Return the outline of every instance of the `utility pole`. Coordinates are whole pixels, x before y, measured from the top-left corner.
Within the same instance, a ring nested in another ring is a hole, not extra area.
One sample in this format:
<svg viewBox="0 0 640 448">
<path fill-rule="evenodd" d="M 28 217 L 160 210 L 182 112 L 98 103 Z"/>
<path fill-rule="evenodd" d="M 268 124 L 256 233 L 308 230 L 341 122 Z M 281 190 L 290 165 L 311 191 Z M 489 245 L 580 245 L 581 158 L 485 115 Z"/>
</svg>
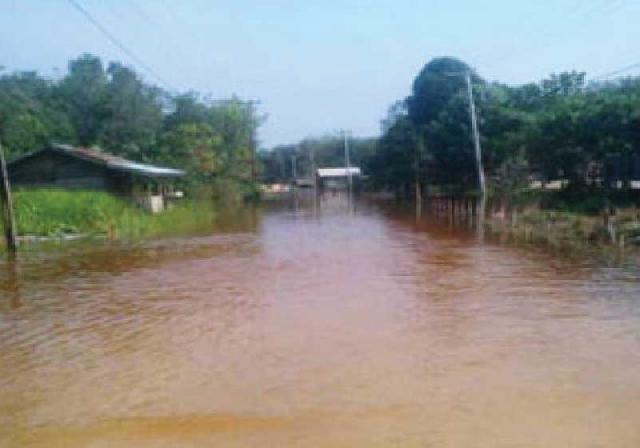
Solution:
<svg viewBox="0 0 640 448">
<path fill-rule="evenodd" d="M 13 213 L 13 206 L 11 194 L 10 185 L 3 148 L 0 144 L 0 199 L 2 203 L 2 213 L 4 230 L 8 253 L 10 257 L 14 257 L 17 251 L 15 228 L 15 221 Z"/>
<path fill-rule="evenodd" d="M 475 149 L 476 162 L 479 185 L 483 199 L 486 197 L 486 184 L 484 171 L 482 163 L 482 155 L 476 111 L 472 86 L 471 73 L 467 71 L 466 75 L 466 79 L 468 92 L 471 122 L 473 134 L 473 141 Z"/>
<path fill-rule="evenodd" d="M 420 180 L 420 155 L 422 151 L 422 137 L 418 136 L 414 153 L 414 174 L 416 210 L 416 216 L 417 218 L 421 217 L 422 213 L 423 198 L 422 195 L 422 188 Z"/>
<path fill-rule="evenodd" d="M 251 181 L 255 184 L 257 180 L 257 168 L 256 163 L 257 141 L 255 133 L 255 129 L 252 131 L 250 143 L 251 149 L 251 157 L 250 161 L 251 171 Z"/>
<path fill-rule="evenodd" d="M 312 142 L 310 150 L 311 173 L 313 185 L 313 217 L 316 218 L 318 211 L 318 180 L 316 163 L 315 158 L 315 147 Z"/>
<path fill-rule="evenodd" d="M 352 176 L 350 164 L 350 155 L 349 146 L 348 135 L 347 131 L 343 131 L 344 145 L 344 153 L 345 163 L 347 174 L 349 191 L 350 195 L 352 191 Z"/>
<path fill-rule="evenodd" d="M 477 167 L 479 184 L 481 192 L 480 204 L 477 210 L 478 216 L 477 226 L 478 236 L 481 240 L 484 238 L 484 222 L 486 210 L 487 196 L 485 176 L 482 161 L 482 155 L 478 125 L 470 72 L 467 72 L 466 79 L 468 91 L 471 120 Z"/>
<path fill-rule="evenodd" d="M 315 149 L 313 145 L 312 145 L 310 149 L 311 174 L 313 180 L 314 192 L 315 193 L 317 189 L 317 176 L 315 158 Z"/>
<path fill-rule="evenodd" d="M 296 160 L 296 156 L 294 153 L 291 157 L 292 171 L 293 183 L 295 187 L 297 183 L 297 175 Z"/>
<path fill-rule="evenodd" d="M 294 202 L 293 200 L 294 211 L 298 211 L 298 192 L 297 175 L 297 171 L 296 154 L 295 153 L 291 155 L 292 177 L 292 190 Z M 299 148 L 296 148 L 296 152 L 297 150 Z"/>
<path fill-rule="evenodd" d="M 257 158 L 258 143 L 257 136 L 257 129 L 259 125 L 259 119 L 257 116 L 257 106 L 260 102 L 257 100 L 249 100 L 246 104 L 251 117 L 251 123 L 252 127 L 250 133 L 249 146 L 250 144 L 250 157 L 249 161 L 250 167 L 250 174 L 252 183 L 256 184 L 258 175 Z"/>
<path fill-rule="evenodd" d="M 286 182 L 286 163 L 284 158 L 284 154 L 282 152 L 278 152 L 277 154 L 279 169 L 280 167 L 280 182 L 283 182 L 282 183 Z"/>
</svg>

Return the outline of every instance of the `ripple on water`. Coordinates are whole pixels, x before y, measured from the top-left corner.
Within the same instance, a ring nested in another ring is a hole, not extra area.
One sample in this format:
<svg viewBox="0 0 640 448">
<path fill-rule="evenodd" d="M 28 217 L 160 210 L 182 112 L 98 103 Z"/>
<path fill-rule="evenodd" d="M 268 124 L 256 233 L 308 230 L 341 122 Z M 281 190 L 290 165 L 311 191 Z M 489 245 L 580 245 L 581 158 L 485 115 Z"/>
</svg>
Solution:
<svg viewBox="0 0 640 448">
<path fill-rule="evenodd" d="M 479 242 L 471 231 L 447 228 L 377 206 L 358 205 L 352 213 L 338 197 L 315 209 L 266 211 L 253 228 L 228 233 L 125 245 L 105 242 L 90 246 L 76 244 L 56 250 L 31 249 L 0 275 L 0 397 L 0 446 L 130 446 L 133 439 L 137 446 L 480 446 L 640 446 L 637 420 L 640 415 L 640 280 L 637 266 L 601 266 L 592 262 L 577 263 L 536 252 Z"/>
</svg>

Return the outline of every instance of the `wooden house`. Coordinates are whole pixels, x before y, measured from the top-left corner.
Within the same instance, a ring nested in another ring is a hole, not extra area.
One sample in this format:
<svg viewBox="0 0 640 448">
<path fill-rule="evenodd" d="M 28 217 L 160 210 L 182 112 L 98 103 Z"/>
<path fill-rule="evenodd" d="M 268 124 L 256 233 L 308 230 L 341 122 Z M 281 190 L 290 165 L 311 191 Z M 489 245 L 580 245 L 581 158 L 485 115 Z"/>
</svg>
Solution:
<svg viewBox="0 0 640 448">
<path fill-rule="evenodd" d="M 51 144 L 39 150 L 21 156 L 8 164 L 9 179 L 14 187 L 22 187 L 79 189 L 105 191 L 120 196 L 130 198 L 144 208 L 152 212 L 158 212 L 165 208 L 167 200 L 180 195 L 175 189 L 175 181 L 185 174 L 184 170 L 156 166 L 132 161 L 106 153 L 91 149 L 58 144 Z"/>
</svg>

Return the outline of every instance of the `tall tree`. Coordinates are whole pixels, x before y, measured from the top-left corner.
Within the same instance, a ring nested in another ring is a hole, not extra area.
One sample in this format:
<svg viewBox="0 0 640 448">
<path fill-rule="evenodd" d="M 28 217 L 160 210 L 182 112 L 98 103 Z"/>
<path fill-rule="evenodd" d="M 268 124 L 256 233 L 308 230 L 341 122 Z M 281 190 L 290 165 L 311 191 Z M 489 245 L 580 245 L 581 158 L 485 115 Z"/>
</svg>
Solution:
<svg viewBox="0 0 640 448">
<path fill-rule="evenodd" d="M 69 116 L 64 97 L 60 95 L 53 83 L 39 76 L 34 72 L 20 72 L 0 77 L 0 137 L 6 149 L 9 158 L 31 151 L 50 140 L 54 140 L 66 142 L 75 140 L 75 132 Z"/>
<path fill-rule="evenodd" d="M 153 159 L 153 147 L 156 143 L 156 137 L 163 124 L 162 97 L 162 91 L 156 87 L 147 85 L 143 82 L 134 71 L 118 63 L 110 63 L 107 71 L 108 79 L 103 99 L 104 116 L 100 132 L 99 139 L 100 145 L 112 152 L 139 159 L 148 158 Z"/>
<path fill-rule="evenodd" d="M 75 129 L 78 142 L 83 145 L 94 144 L 98 139 L 106 111 L 104 102 L 107 84 L 107 77 L 101 60 L 96 56 L 85 54 L 70 62 L 68 74 L 63 79 L 60 85 L 61 94 L 65 97 L 69 108 L 69 113 Z"/>
</svg>

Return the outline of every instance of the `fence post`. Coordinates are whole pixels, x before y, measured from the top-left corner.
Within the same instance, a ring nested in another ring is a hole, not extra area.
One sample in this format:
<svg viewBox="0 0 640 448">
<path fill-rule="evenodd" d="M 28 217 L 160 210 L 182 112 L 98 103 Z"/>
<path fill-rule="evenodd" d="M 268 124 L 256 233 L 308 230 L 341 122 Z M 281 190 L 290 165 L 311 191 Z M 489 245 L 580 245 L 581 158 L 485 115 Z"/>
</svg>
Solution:
<svg viewBox="0 0 640 448">
<path fill-rule="evenodd" d="M 9 178 L 7 170 L 5 155 L 1 143 L 0 146 L 0 200 L 2 203 L 2 214 L 5 237 L 9 256 L 15 256 L 17 249 L 15 229 L 15 221 L 13 211 L 13 206 L 11 194 Z"/>
</svg>

